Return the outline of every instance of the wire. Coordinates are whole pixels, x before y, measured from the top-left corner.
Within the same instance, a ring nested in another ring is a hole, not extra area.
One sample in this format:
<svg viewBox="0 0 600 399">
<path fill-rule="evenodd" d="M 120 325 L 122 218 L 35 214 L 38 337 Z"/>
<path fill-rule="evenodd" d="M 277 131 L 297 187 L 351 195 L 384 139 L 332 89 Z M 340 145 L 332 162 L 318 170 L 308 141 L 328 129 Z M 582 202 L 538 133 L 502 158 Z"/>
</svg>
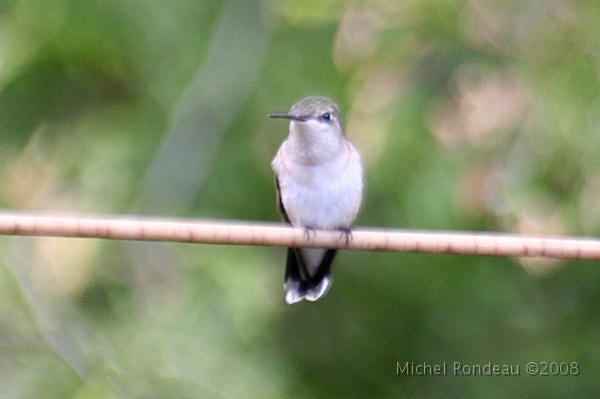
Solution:
<svg viewBox="0 0 600 399">
<path fill-rule="evenodd" d="M 196 220 L 181 220 L 135 217 L 93 217 L 38 215 L 11 213 L 0 213 L 0 235 L 69 237 L 215 244 L 272 246 L 281 247 L 316 247 L 376 251 L 516 257 L 539 257 L 569 259 L 600 259 L 600 240 L 588 238 L 538 236 L 473 232 L 425 231 L 383 229 L 375 230 L 359 229 L 353 230 L 348 240 L 342 231 L 305 230 L 274 224 L 246 222 L 231 222 Z"/>
</svg>

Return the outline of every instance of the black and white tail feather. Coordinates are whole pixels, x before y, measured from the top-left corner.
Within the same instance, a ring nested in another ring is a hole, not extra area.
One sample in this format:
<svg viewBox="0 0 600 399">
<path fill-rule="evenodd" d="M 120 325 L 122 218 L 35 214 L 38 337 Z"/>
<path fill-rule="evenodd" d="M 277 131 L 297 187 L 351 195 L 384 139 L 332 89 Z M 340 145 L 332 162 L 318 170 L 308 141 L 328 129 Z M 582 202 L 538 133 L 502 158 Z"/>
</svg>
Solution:
<svg viewBox="0 0 600 399">
<path fill-rule="evenodd" d="M 285 294 L 285 299 L 288 304 L 292 304 L 305 299 L 309 301 L 315 301 L 327 293 L 331 286 L 332 282 L 330 271 L 336 250 L 322 250 L 293 248 L 289 248 L 287 256 L 285 280 L 284 286 Z M 310 255 L 309 251 L 319 251 Z M 318 263 L 314 263 L 315 258 Z"/>
</svg>

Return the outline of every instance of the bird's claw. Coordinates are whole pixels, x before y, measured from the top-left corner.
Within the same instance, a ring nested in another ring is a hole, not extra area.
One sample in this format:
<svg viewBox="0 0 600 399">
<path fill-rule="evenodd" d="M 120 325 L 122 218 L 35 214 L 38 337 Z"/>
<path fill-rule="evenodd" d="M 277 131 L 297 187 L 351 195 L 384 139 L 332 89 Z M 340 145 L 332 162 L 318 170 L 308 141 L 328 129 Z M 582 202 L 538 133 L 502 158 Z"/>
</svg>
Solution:
<svg viewBox="0 0 600 399">
<path fill-rule="evenodd" d="M 338 228 L 337 230 L 341 232 L 340 239 L 346 238 L 345 239 L 345 244 L 347 245 L 352 239 L 352 233 L 350 229 L 345 227 L 343 228 Z M 307 241 L 309 241 L 311 237 L 311 232 L 313 237 L 316 237 L 316 231 L 314 228 L 307 226 L 303 226 L 304 234 L 305 237 Z"/>
<path fill-rule="evenodd" d="M 311 232 L 314 238 L 316 236 L 316 232 L 314 228 L 308 226 L 304 226 L 303 228 L 304 232 L 304 235 L 307 241 L 311 240 L 310 239 Z"/>
<path fill-rule="evenodd" d="M 345 244 L 347 245 L 352 239 L 352 233 L 350 229 L 348 228 L 341 228 L 337 229 L 341 232 L 340 240 L 341 239 L 344 237 L 345 237 Z"/>
</svg>

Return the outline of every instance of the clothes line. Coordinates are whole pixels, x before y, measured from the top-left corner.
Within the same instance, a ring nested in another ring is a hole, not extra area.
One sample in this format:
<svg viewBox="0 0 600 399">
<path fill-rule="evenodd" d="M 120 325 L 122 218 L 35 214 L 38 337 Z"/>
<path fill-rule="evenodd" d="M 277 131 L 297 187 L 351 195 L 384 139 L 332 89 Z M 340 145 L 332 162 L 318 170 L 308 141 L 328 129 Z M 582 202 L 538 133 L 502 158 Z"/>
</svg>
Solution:
<svg viewBox="0 0 600 399">
<path fill-rule="evenodd" d="M 374 251 L 514 257 L 539 257 L 563 259 L 600 259 L 600 240 L 587 237 L 536 236 L 500 233 L 453 231 L 428 231 L 393 229 L 374 229 L 358 228 L 353 230 L 349 240 L 341 231 L 302 230 L 279 224 L 260 223 L 243 221 L 227 221 L 155 218 L 131 216 L 102 216 L 33 214 L 5 212 L 0 214 L 0 235 L 23 236 L 45 236 L 129 240 L 236 245 L 252 245 L 286 247 L 316 247 Z"/>
</svg>

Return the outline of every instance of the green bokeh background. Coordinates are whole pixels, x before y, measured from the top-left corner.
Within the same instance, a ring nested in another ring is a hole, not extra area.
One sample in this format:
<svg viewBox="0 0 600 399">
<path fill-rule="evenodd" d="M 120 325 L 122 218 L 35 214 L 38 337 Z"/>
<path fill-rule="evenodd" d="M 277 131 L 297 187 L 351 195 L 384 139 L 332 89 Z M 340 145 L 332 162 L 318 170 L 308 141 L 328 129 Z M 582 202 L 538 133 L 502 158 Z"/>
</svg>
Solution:
<svg viewBox="0 0 600 399">
<path fill-rule="evenodd" d="M 161 1 L 155 0 L 2 0 L 0 8 L 0 202 L 9 210 L 267 221 L 280 220 L 275 210 L 273 178 L 269 163 L 286 133 L 285 123 L 265 118 L 269 112 L 283 112 L 304 96 L 318 94 L 336 99 L 343 112 L 347 134 L 364 155 L 367 184 L 363 210 L 355 225 L 386 228 L 442 229 L 597 236 L 600 229 L 600 5 L 597 1 L 301 0 Z M 82 239 L 5 237 L 0 240 L 0 398 L 301 398 L 592 397 L 600 391 L 600 268 L 595 262 L 424 255 L 342 251 L 337 257 L 333 290 L 319 302 L 286 306 L 282 290 L 285 250 L 275 248 L 118 242 Z M 453 362 L 520 366 L 520 376 L 453 376 Z M 577 363 L 578 376 L 528 376 L 524 368 L 528 361 Z M 397 366 L 407 364 L 448 364 L 449 376 L 398 376 Z"/>
</svg>

